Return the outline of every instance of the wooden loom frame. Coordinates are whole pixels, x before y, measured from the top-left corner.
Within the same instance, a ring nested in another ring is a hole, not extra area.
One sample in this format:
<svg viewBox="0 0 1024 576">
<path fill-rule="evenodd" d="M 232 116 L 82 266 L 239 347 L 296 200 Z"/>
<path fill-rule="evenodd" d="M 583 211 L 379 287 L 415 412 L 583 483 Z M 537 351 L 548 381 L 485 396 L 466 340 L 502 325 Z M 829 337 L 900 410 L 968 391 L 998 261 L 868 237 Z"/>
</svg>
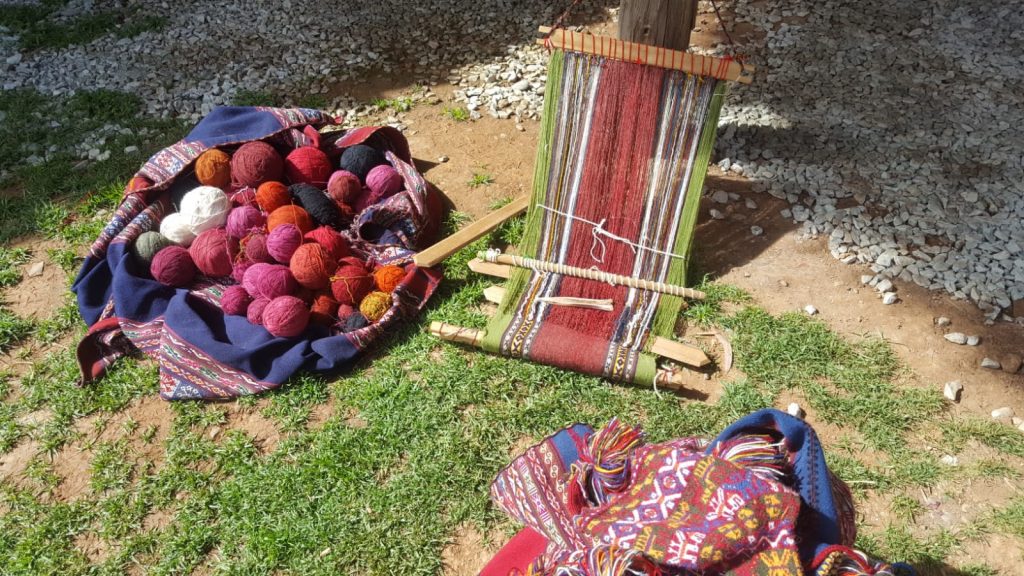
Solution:
<svg viewBox="0 0 1024 576">
<path fill-rule="evenodd" d="M 601 36 L 567 31 L 560 28 L 553 33 L 551 28 L 542 26 L 538 31 L 545 36 L 536 42 L 545 46 L 597 55 L 602 57 L 638 63 L 747 84 L 752 82 L 755 67 L 731 59 L 700 55 Z M 456 232 L 416 255 L 414 259 L 417 266 L 428 267 L 436 265 L 455 252 L 490 232 L 509 219 L 525 211 L 530 205 L 530 194 L 526 194 Z M 709 365 L 711 361 L 700 348 L 651 334 L 647 349 L 648 353 L 699 368 Z M 442 339 L 478 347 L 486 332 L 480 329 L 461 327 L 438 322 L 431 322 L 430 333 Z M 477 258 L 468 263 L 472 271 L 507 279 L 511 276 L 511 264 L 490 262 Z M 677 370 L 658 368 L 654 383 L 678 390 L 683 387 L 683 375 Z M 494 285 L 485 289 L 484 296 L 490 303 L 501 304 L 505 294 L 505 287 Z M 698 299 L 705 297 L 703 293 L 675 286 L 667 286 L 677 290 L 690 290 L 688 296 Z"/>
</svg>

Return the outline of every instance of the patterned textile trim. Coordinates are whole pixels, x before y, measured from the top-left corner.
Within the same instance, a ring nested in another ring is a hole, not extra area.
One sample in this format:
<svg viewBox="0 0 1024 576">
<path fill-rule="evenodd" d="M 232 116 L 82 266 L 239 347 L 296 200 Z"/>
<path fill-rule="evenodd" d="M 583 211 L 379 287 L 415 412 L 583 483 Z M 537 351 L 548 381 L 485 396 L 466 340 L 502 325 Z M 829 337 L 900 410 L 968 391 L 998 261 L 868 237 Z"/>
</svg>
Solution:
<svg viewBox="0 0 1024 576">
<path fill-rule="evenodd" d="M 148 322 L 135 322 L 125 319 L 120 319 L 120 325 L 125 335 L 141 352 L 155 359 L 159 359 L 164 322 L 162 316 Z"/>
<path fill-rule="evenodd" d="M 180 173 L 209 147 L 197 142 L 179 141 L 153 155 L 136 175 L 149 179 L 157 188 Z"/>
<path fill-rule="evenodd" d="M 144 211 L 149 207 L 142 194 L 132 194 L 127 196 L 122 200 L 111 219 L 91 246 L 89 252 L 89 256 L 96 259 L 104 258 L 109 244 L 132 222 Z"/>
<path fill-rule="evenodd" d="M 227 399 L 257 393 L 278 387 L 277 384 L 258 381 L 246 373 L 219 362 L 180 337 L 165 325 L 161 328 L 162 336 L 159 348 L 160 378 L 160 395 L 166 399 L 181 399 L 185 398 L 206 399 Z M 202 382 L 203 386 L 197 386 L 194 382 Z"/>
<path fill-rule="evenodd" d="M 255 107 L 256 110 L 268 113 L 277 118 L 281 126 L 290 126 L 313 123 L 320 123 L 324 121 L 325 115 L 319 110 L 307 108 L 287 108 L 265 107 Z M 332 118 L 332 121 L 337 122 L 338 120 Z"/>
</svg>

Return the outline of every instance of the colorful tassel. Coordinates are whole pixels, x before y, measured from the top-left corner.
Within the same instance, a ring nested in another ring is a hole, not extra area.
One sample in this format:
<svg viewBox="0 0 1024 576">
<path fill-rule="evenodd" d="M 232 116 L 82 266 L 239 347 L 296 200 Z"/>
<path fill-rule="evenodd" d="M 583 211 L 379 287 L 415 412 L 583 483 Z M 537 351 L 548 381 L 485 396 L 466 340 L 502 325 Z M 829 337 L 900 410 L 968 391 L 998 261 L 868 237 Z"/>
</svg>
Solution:
<svg viewBox="0 0 1024 576">
<path fill-rule="evenodd" d="M 749 469 L 767 478 L 778 480 L 782 480 L 788 473 L 787 451 L 783 442 L 776 442 L 772 436 L 766 434 L 760 435 L 751 434 L 738 436 L 715 446 L 712 455 Z"/>
<path fill-rule="evenodd" d="M 640 428 L 622 424 L 617 418 L 613 418 L 607 425 L 592 436 L 588 449 L 580 455 L 580 459 L 572 468 L 572 479 L 578 483 L 588 502 L 592 505 L 606 504 L 612 494 L 622 491 L 628 484 L 630 472 L 630 457 L 633 451 L 643 444 L 643 433 Z"/>
</svg>

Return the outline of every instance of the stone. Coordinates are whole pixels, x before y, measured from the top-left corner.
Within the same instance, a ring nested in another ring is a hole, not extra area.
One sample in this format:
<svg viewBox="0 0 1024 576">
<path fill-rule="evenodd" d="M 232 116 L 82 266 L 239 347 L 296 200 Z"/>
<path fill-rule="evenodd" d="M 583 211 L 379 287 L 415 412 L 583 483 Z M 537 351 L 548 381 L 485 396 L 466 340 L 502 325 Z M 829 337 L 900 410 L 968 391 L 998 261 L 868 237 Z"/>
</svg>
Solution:
<svg viewBox="0 0 1024 576">
<path fill-rule="evenodd" d="M 807 304 L 803 309 L 807 315 L 812 316 L 818 314 L 818 309 L 814 306 L 810 304 Z"/>
<path fill-rule="evenodd" d="M 216 438 L 220 433 L 222 429 L 218 426 L 213 426 L 210 430 L 208 435 L 211 440 Z"/>
<path fill-rule="evenodd" d="M 30 265 L 27 270 L 26 273 L 28 277 L 38 277 L 42 275 L 45 267 L 45 262 L 41 261 L 37 261 Z"/>
<path fill-rule="evenodd" d="M 1000 370 L 1001 366 L 999 362 L 989 357 L 984 357 L 980 364 L 980 366 L 983 368 L 995 370 Z"/>
<path fill-rule="evenodd" d="M 751 226 L 750 230 L 752 235 L 754 236 L 758 236 L 762 235 L 764 231 L 762 227 L 754 225 L 755 226 Z"/>
<path fill-rule="evenodd" d="M 959 402 L 963 391 L 963 384 L 959 381 L 951 381 L 945 383 L 943 393 L 944 397 L 953 402 Z"/>
<path fill-rule="evenodd" d="M 1016 427 L 1021 426 L 1019 425 L 1024 424 L 1024 419 L 1021 418 L 1017 416 L 1013 416 L 1011 419 L 1011 424 Z"/>
<path fill-rule="evenodd" d="M 801 408 L 799 404 L 795 402 L 788 404 L 786 412 L 790 415 L 797 418 L 803 419 L 806 415 L 805 411 Z"/>
<path fill-rule="evenodd" d="M 449 157 L 447 156 L 440 156 L 438 159 L 438 163 L 446 163 L 449 161 Z"/>
<path fill-rule="evenodd" d="M 952 324 L 949 318 L 942 316 L 935 319 L 935 325 L 941 327 L 946 327 Z"/>
<path fill-rule="evenodd" d="M 955 344 L 962 345 L 967 344 L 967 336 L 960 332 L 952 332 L 944 335 L 944 338 L 948 341 Z"/>
<path fill-rule="evenodd" d="M 940 458 L 940 462 L 945 465 L 952 467 L 955 467 L 959 465 L 959 462 L 957 457 L 953 455 L 946 454 Z"/>
<path fill-rule="evenodd" d="M 875 277 L 874 275 L 866 274 L 865 275 L 861 275 L 860 280 L 862 285 L 866 285 L 870 284 Z"/>
<path fill-rule="evenodd" d="M 726 191 L 722 190 L 717 190 L 712 193 L 711 198 L 713 202 L 721 204 L 725 204 L 729 203 L 730 199 L 729 195 Z"/>
<path fill-rule="evenodd" d="M 745 207 L 750 210 L 756 210 L 758 207 L 757 203 L 752 199 L 748 198 L 746 199 L 745 200 Z"/>
<path fill-rule="evenodd" d="M 883 294 L 882 302 L 884 305 L 888 305 L 895 304 L 899 299 L 895 293 L 891 292 L 886 292 L 888 293 Z"/>
<path fill-rule="evenodd" d="M 894 289 L 893 284 L 889 279 L 882 279 L 875 285 L 875 289 L 880 292 L 883 293 L 891 291 Z"/>
<path fill-rule="evenodd" d="M 789 287 L 790 284 L 786 280 L 782 279 L 778 281 L 779 286 L 784 287 Z"/>
<path fill-rule="evenodd" d="M 969 346 L 977 346 L 980 342 L 980 337 L 976 335 L 967 336 L 966 343 Z"/>
<path fill-rule="evenodd" d="M 998 420 L 1005 419 L 1011 419 L 1014 415 L 1014 410 L 1010 407 L 1003 407 L 996 409 L 991 412 L 991 417 Z"/>
<path fill-rule="evenodd" d="M 709 213 L 712 219 L 718 220 L 722 220 L 726 217 L 723 213 L 716 209 L 711 209 Z"/>
<path fill-rule="evenodd" d="M 1021 355 L 1014 353 L 1008 353 L 1003 356 L 1000 362 L 1002 370 L 1010 374 L 1015 374 L 1020 370 L 1022 363 L 1022 359 Z"/>
</svg>

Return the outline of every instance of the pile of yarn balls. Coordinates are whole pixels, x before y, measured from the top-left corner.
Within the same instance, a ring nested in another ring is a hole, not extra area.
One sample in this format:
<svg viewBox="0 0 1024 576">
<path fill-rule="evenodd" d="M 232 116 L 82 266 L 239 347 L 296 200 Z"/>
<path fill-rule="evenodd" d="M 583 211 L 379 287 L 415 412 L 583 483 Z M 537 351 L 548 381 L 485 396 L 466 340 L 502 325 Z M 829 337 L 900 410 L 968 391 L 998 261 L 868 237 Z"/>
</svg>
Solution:
<svg viewBox="0 0 1024 576">
<path fill-rule="evenodd" d="M 195 175 L 200 185 L 184 194 L 176 212 L 165 214 L 158 231 L 146 231 L 135 240 L 130 250 L 139 271 L 172 288 L 189 288 L 200 274 L 225 287 L 219 300 L 225 314 L 245 317 L 250 323 L 263 325 L 275 337 L 297 337 L 312 323 L 348 333 L 377 322 L 392 308 L 394 290 L 405 277 L 406 269 L 392 265 L 371 265 L 352 253 L 348 236 L 341 232 L 359 212 L 396 194 L 404 188 L 404 179 L 379 150 L 366 145 L 346 147 L 335 163 L 327 153 L 314 146 L 300 146 L 283 155 L 269 143 L 258 141 L 241 145 L 235 150 L 210 149 L 202 153 L 195 162 Z"/>
</svg>

